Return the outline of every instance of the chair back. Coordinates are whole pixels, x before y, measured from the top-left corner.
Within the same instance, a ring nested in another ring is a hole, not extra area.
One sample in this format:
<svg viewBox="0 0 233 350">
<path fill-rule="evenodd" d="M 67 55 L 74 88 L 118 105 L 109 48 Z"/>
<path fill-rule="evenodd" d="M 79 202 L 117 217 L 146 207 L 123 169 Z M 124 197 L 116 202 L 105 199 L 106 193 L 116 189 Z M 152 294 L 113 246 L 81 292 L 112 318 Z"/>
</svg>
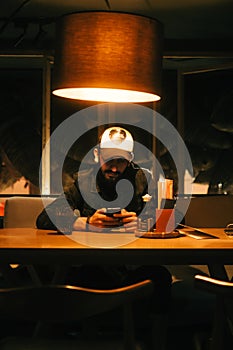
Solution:
<svg viewBox="0 0 233 350">
<path fill-rule="evenodd" d="M 86 322 L 90 317 L 99 315 L 123 305 L 122 321 L 123 329 L 123 337 L 121 341 L 125 350 L 134 350 L 138 349 L 134 335 L 133 319 L 131 305 L 134 300 L 141 299 L 152 295 L 153 291 L 153 282 L 149 279 L 144 281 L 120 288 L 108 290 L 102 290 L 92 289 L 67 285 L 57 285 L 27 286 L 18 288 L 0 289 L 0 320 L 29 321 L 36 322 L 36 325 L 33 338 L 27 338 L 17 337 L 14 339 L 8 338 L 1 342 L 4 350 L 15 349 L 19 350 L 26 349 L 70 349 L 81 348 L 77 343 L 62 339 L 45 339 L 44 336 L 47 326 L 60 323 L 77 321 Z M 85 349 L 104 349 L 102 342 L 98 348 L 96 341 L 93 343 L 94 338 L 90 328 L 88 326 L 88 338 L 84 338 L 85 342 Z M 108 348 L 115 349 L 114 344 L 106 338 L 108 342 Z M 117 339 L 117 349 L 123 348 L 119 346 L 119 333 Z"/>
<path fill-rule="evenodd" d="M 190 204 L 185 216 L 185 224 L 190 226 L 197 227 L 220 227 L 218 228 L 224 227 L 228 224 L 233 222 L 233 195 L 213 195 L 207 196 L 195 197 L 191 198 Z"/>
<path fill-rule="evenodd" d="M 201 290 L 211 294 L 215 295 L 216 299 L 215 309 L 215 313 L 212 326 L 211 335 L 209 339 L 208 349 L 213 350 L 227 350 L 233 348 L 233 282 L 230 282 L 209 277 L 201 275 L 196 275 L 194 283 L 195 287 Z"/>
<path fill-rule="evenodd" d="M 25 227 L 36 228 L 36 220 L 38 216 L 45 206 L 46 206 L 56 199 L 52 197 L 46 197 L 42 199 L 41 197 L 31 197 L 15 196 L 8 198 L 5 202 L 5 207 L 3 223 L 3 228 Z"/>
<path fill-rule="evenodd" d="M 143 298 L 152 294 L 153 288 L 153 283 L 149 279 L 144 281 L 124 287 L 108 290 L 102 290 L 79 287 L 67 285 L 53 285 L 31 286 L 4 289 L 0 289 L 0 319 L 56 322 L 73 321 L 83 320 L 87 318 L 113 309 L 119 306 L 133 302 L 134 300 Z"/>
</svg>

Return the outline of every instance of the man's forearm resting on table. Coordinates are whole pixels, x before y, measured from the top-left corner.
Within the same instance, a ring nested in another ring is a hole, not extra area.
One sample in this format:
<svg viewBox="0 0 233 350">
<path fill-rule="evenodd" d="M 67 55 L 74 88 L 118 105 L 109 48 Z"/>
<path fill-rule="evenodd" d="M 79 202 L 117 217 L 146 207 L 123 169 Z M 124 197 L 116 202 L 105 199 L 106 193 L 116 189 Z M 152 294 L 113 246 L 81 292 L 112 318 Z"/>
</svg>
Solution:
<svg viewBox="0 0 233 350">
<path fill-rule="evenodd" d="M 73 224 L 73 229 L 79 231 L 84 231 L 86 230 L 87 222 L 87 217 L 80 217 L 78 218 L 77 218 Z"/>
</svg>

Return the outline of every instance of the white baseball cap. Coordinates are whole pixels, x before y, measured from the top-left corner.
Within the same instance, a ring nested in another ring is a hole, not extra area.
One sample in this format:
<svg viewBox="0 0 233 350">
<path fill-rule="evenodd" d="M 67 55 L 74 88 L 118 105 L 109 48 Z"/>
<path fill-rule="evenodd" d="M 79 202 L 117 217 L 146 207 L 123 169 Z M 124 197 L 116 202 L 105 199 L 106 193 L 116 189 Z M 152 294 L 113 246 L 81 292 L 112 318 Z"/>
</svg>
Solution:
<svg viewBox="0 0 233 350">
<path fill-rule="evenodd" d="M 100 143 L 100 152 L 102 157 L 105 161 L 116 158 L 123 158 L 131 162 L 133 158 L 133 151 L 134 143 L 133 138 L 130 132 L 122 127 L 114 126 L 106 129 L 102 135 Z"/>
</svg>

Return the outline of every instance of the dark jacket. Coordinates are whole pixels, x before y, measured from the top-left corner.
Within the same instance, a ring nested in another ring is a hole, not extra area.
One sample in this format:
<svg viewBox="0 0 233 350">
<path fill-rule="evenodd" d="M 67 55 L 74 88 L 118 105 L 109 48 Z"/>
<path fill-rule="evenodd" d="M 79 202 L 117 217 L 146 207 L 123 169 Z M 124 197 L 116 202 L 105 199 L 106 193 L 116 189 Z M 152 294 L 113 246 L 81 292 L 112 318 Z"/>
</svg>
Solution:
<svg viewBox="0 0 233 350">
<path fill-rule="evenodd" d="M 59 197 L 44 210 L 42 212 L 37 219 L 37 227 L 41 229 L 56 229 L 55 224 L 50 220 L 51 214 L 49 217 L 47 213 L 56 215 L 56 210 L 65 206 L 68 202 L 73 211 L 77 213 L 78 211 L 78 215 L 86 217 L 90 215 L 93 215 L 96 210 L 105 206 L 106 202 L 101 203 L 101 198 L 106 201 L 109 201 L 109 206 L 111 206 L 111 201 L 117 198 L 116 186 L 110 188 L 102 185 L 101 176 L 96 175 L 96 169 L 92 167 L 86 170 L 78 172 L 77 177 L 73 184 L 64 194 Z M 130 181 L 133 187 L 133 195 L 131 201 L 124 207 L 128 211 L 132 211 L 139 215 L 143 208 L 143 203 L 142 196 L 148 193 L 148 185 L 150 182 L 149 191 L 155 191 L 155 186 L 153 184 L 150 171 L 146 169 L 142 169 L 133 163 L 128 166 L 121 178 Z M 127 199 L 127 190 L 120 194 Z M 82 193 L 84 193 L 88 200 L 84 199 Z M 74 213 L 73 222 L 77 218 Z M 81 194 L 80 188 L 83 190 Z M 67 202 L 63 200 L 66 198 Z"/>
</svg>

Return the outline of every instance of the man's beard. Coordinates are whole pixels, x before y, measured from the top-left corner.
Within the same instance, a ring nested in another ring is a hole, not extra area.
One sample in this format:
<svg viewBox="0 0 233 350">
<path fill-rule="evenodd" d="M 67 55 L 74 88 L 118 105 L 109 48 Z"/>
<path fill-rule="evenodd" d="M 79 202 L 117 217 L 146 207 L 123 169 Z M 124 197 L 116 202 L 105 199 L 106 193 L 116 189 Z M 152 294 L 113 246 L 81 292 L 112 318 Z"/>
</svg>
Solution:
<svg viewBox="0 0 233 350">
<path fill-rule="evenodd" d="M 117 182 L 121 179 L 121 174 L 117 174 L 119 175 L 115 178 L 106 178 L 105 173 L 100 169 L 97 175 L 97 181 L 101 194 L 102 197 L 106 200 L 111 201 L 117 198 L 116 187 Z M 109 171 L 106 172 L 109 173 Z"/>
<path fill-rule="evenodd" d="M 103 172 L 102 173 L 106 182 L 111 183 L 112 183 L 112 184 L 117 182 L 120 178 L 122 174 L 119 171 L 113 172 L 111 170 L 107 170 Z"/>
</svg>

